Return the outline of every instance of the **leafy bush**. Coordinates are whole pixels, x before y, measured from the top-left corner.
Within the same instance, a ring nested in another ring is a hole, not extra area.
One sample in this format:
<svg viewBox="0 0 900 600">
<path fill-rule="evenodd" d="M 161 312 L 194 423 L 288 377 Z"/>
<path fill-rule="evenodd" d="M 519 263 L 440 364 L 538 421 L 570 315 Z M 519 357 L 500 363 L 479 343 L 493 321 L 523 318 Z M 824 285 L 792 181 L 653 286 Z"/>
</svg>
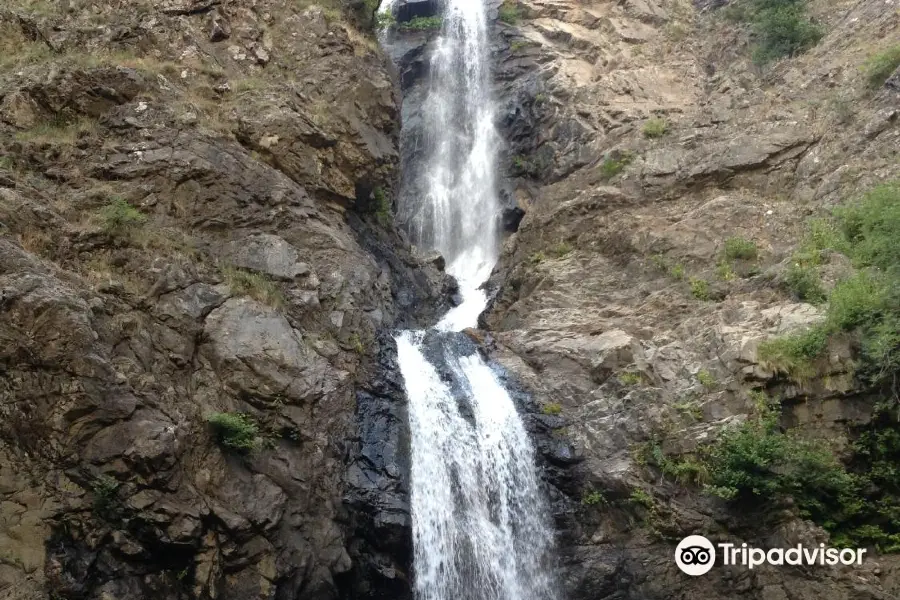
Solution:
<svg viewBox="0 0 900 600">
<path fill-rule="evenodd" d="M 112 199 L 109 203 L 100 209 L 99 216 L 103 230 L 112 235 L 125 235 L 131 232 L 145 223 L 147 219 L 146 215 L 134 208 L 126 201 L 122 198 L 116 198 Z"/>
<path fill-rule="evenodd" d="M 645 508 L 650 509 L 655 506 L 655 500 L 653 496 L 641 488 L 634 488 L 631 493 L 628 501 L 636 505 L 642 506 Z"/>
<path fill-rule="evenodd" d="M 375 201 L 376 213 L 375 211 L 376 217 L 382 226 L 386 226 L 390 225 L 393 219 L 392 204 L 382 188 L 378 187 L 373 192 L 373 196 Z"/>
<path fill-rule="evenodd" d="M 791 57 L 806 51 L 817 43 L 824 36 L 821 28 L 808 19 L 805 0 L 755 0 L 752 12 L 753 29 L 756 39 L 756 47 L 753 53 L 753 60 L 758 64 L 764 64 L 783 57 Z"/>
<path fill-rule="evenodd" d="M 399 25 L 399 29 L 403 30 L 424 31 L 441 29 L 444 20 L 439 16 L 433 16 L 431 17 L 416 17 L 408 21 L 402 22 Z"/>
<path fill-rule="evenodd" d="M 646 121 L 643 126 L 642 131 L 644 136 L 652 139 L 662 137 L 668 131 L 668 123 L 664 118 L 658 117 L 653 117 Z"/>
<path fill-rule="evenodd" d="M 760 362 L 786 374 L 797 380 L 805 380 L 815 375 L 814 362 L 826 351 L 828 340 L 828 330 L 823 326 L 818 326 L 803 332 L 770 339 L 762 342 L 758 348 L 758 357 Z"/>
<path fill-rule="evenodd" d="M 258 447 L 259 443 L 258 432 L 258 426 L 249 416 L 239 413 L 233 413 L 223 412 L 210 415 L 207 420 L 213 430 L 217 442 L 226 449 L 239 453 L 249 453 Z"/>
<path fill-rule="evenodd" d="M 394 15 L 390 12 L 379 12 L 375 14 L 375 25 L 377 29 L 386 29 L 396 24 L 396 19 Z"/>
<path fill-rule="evenodd" d="M 93 498 L 93 512 L 100 518 L 108 520 L 114 520 L 120 515 L 122 507 L 118 497 L 119 481 L 112 476 L 103 474 L 97 477 L 94 481 L 92 486 Z"/>
<path fill-rule="evenodd" d="M 572 245 L 566 241 L 562 241 L 555 245 L 549 249 L 550 254 L 558 258 L 561 258 L 571 253 L 574 249 Z"/>
<path fill-rule="evenodd" d="M 499 7 L 499 19 L 503 22 L 512 25 L 518 22 L 520 16 L 520 12 L 517 3 L 507 0 Z"/>
<path fill-rule="evenodd" d="M 814 222 L 796 257 L 807 265 L 818 265 L 825 249 L 843 252 L 858 270 L 851 276 L 837 282 L 828 299 L 826 323 L 806 333 L 769 341 L 760 345 L 760 358 L 794 377 L 808 378 L 815 374 L 812 370 L 813 361 L 824 351 L 829 335 L 852 333 L 859 341 L 861 360 L 856 374 L 874 384 L 887 382 L 900 368 L 900 245 L 896 240 L 900 239 L 900 183 L 894 182 L 873 188 L 858 201 L 836 209 L 831 220 Z"/>
<path fill-rule="evenodd" d="M 705 280 L 697 278 L 691 278 L 689 282 L 691 293 L 697 299 L 705 301 L 710 299 L 709 283 Z"/>
<path fill-rule="evenodd" d="M 601 492 L 597 491 L 592 491 L 585 494 L 582 499 L 582 504 L 587 505 L 585 506 L 603 505 L 607 504 L 607 501 L 605 497 Z"/>
<path fill-rule="evenodd" d="M 730 237 L 725 242 L 725 258 L 732 260 L 752 260 L 758 257 L 758 249 L 754 242 L 741 237 Z"/>
<path fill-rule="evenodd" d="M 550 415 L 559 415 L 562 411 L 562 407 L 559 403 L 551 402 L 543 405 L 542 410 L 543 414 Z"/>
<path fill-rule="evenodd" d="M 869 87 L 875 89 L 881 87 L 886 81 L 900 65 L 900 45 L 896 45 L 888 49 L 869 58 L 866 62 L 863 67 Z"/>
<path fill-rule="evenodd" d="M 764 64 L 782 57 L 800 54 L 816 44 L 824 34 L 819 27 L 810 21 L 807 15 L 806 0 L 744 0 L 730 3 L 723 12 L 729 20 L 736 22 L 747 22 L 751 25 L 755 40 L 753 59 L 758 64 Z"/>
<path fill-rule="evenodd" d="M 618 155 L 618 157 L 611 155 L 606 155 L 600 167 L 602 179 L 609 180 L 611 179 L 623 171 L 626 166 L 632 161 L 633 157 L 631 154 L 626 152 Z"/>
<path fill-rule="evenodd" d="M 703 387 L 707 389 L 711 389 L 715 387 L 717 382 L 714 376 L 708 371 L 702 368 L 697 374 L 697 380 Z"/>
<path fill-rule="evenodd" d="M 262 274 L 232 267 L 223 267 L 221 271 L 226 283 L 235 294 L 248 296 L 258 301 L 278 309 L 282 308 L 285 303 L 285 298 L 279 286 L 266 276 Z"/>
<path fill-rule="evenodd" d="M 625 386 L 630 386 L 639 385 L 642 381 L 642 377 L 640 373 L 634 372 L 626 372 L 619 374 L 618 379 L 621 384 Z"/>
<path fill-rule="evenodd" d="M 813 304 L 819 304 L 825 301 L 826 297 L 825 291 L 822 285 L 818 272 L 815 267 L 805 266 L 795 262 L 788 270 L 785 280 L 788 287 L 791 291 L 799 300 Z"/>
</svg>

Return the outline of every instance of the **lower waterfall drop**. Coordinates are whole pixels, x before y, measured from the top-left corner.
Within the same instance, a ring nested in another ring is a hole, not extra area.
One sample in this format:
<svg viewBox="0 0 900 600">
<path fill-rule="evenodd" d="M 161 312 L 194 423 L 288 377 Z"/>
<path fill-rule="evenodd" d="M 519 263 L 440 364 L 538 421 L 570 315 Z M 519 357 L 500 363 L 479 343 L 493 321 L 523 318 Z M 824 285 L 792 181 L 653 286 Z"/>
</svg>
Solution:
<svg viewBox="0 0 900 600">
<path fill-rule="evenodd" d="M 547 508 L 540 487 L 531 442 L 511 397 L 462 330 L 476 325 L 478 316 L 486 307 L 486 295 L 479 287 L 487 279 L 497 259 L 499 244 L 496 156 L 500 141 L 494 126 L 495 110 L 491 95 L 488 23 L 484 0 L 445 0 L 441 33 L 435 41 L 423 114 L 427 116 L 413 142 L 421 160 L 413 176 L 405 179 L 399 213 L 415 245 L 440 251 L 460 286 L 461 304 L 448 312 L 437 326 L 427 331 L 404 331 L 396 337 L 399 363 L 409 401 L 411 440 L 411 498 L 413 529 L 415 592 L 417 600 L 553 600 L 556 596 L 549 556 L 553 543 Z M 380 10 L 392 10 L 394 2 L 387 0 Z"/>
</svg>

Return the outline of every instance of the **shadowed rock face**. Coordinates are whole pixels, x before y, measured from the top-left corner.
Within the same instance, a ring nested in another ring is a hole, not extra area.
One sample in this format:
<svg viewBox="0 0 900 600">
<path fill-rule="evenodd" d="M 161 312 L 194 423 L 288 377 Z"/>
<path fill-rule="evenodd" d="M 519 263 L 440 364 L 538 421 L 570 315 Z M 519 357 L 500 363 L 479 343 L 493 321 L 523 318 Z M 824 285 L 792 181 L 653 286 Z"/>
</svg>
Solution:
<svg viewBox="0 0 900 600">
<path fill-rule="evenodd" d="M 409 594 L 409 526 L 405 402 L 389 333 L 395 327 L 420 327 L 446 310 L 456 285 L 426 257 L 417 257 L 383 217 L 374 193 L 390 200 L 398 159 L 398 94 L 373 40 L 351 17 L 289 2 L 205 2 L 62 3 L 38 15 L 25 1 L 0 8 L 4 60 L 0 77 L 0 597 L 14 599 L 186 598 L 251 599 L 404 598 Z M 205 417 L 222 411 L 247 413 L 258 425 L 258 449 L 238 455 L 215 443 Z"/>
<path fill-rule="evenodd" d="M 403 0 L 397 4 L 396 11 L 396 17 L 398 22 L 407 22 L 417 18 L 426 18 L 435 16 L 440 13 L 440 6 L 438 0 Z"/>
</svg>

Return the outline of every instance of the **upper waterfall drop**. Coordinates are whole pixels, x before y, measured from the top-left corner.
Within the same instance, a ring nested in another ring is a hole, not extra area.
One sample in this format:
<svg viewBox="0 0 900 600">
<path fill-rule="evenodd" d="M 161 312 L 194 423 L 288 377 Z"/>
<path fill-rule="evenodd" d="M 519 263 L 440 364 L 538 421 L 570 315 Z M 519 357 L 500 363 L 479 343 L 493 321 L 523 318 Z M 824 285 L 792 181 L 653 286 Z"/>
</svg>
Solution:
<svg viewBox="0 0 900 600">
<path fill-rule="evenodd" d="M 485 297 L 477 288 L 488 278 L 497 259 L 499 246 L 499 205 L 496 176 L 496 155 L 501 142 L 494 124 L 495 110 L 491 94 L 488 25 L 485 4 L 480 0 L 445 0 L 442 30 L 435 43 L 431 61 L 427 95 L 421 111 L 427 116 L 422 125 L 421 137 L 422 149 L 417 174 L 405 183 L 413 192 L 402 194 L 399 212 L 415 245 L 440 251 L 446 260 L 448 272 L 459 282 L 464 304 L 445 319 L 444 328 L 455 330 L 475 326 L 478 314 L 484 307 Z"/>
</svg>

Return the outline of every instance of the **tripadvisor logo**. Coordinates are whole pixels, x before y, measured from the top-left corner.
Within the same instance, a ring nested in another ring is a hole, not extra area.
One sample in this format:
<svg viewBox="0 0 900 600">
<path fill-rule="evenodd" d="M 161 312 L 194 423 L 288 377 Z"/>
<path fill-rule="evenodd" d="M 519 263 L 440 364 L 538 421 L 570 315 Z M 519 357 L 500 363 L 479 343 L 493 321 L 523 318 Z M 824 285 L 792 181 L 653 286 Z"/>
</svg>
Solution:
<svg viewBox="0 0 900 600">
<path fill-rule="evenodd" d="M 675 549 L 675 564 L 685 573 L 692 576 L 702 575 L 710 571 L 715 564 L 718 555 L 723 565 L 740 565 L 752 569 L 765 564 L 777 566 L 787 565 L 834 566 L 838 564 L 849 565 L 861 565 L 867 549 L 835 548 L 826 547 L 824 543 L 810 549 L 801 544 L 788 548 L 774 548 L 767 550 L 751 547 L 744 543 L 739 546 L 733 543 L 719 543 L 715 545 L 703 536 L 693 535 L 684 538 Z"/>
</svg>

